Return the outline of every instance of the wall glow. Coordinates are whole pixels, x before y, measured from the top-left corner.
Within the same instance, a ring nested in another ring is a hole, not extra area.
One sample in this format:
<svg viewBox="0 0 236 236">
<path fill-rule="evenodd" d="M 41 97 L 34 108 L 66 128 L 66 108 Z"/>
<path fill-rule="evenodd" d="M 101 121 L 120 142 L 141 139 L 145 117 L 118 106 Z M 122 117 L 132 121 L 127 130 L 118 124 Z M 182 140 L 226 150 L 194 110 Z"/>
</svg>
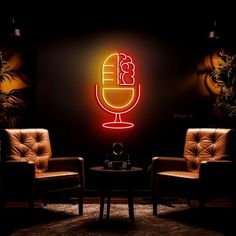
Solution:
<svg viewBox="0 0 236 236">
<path fill-rule="evenodd" d="M 121 115 L 130 111 L 135 108 L 140 98 L 140 84 L 137 84 L 135 78 L 135 66 L 131 57 L 124 53 L 113 53 L 107 57 L 104 61 L 102 65 L 102 74 L 100 83 L 96 84 L 95 90 L 96 92 L 96 98 L 100 106 L 107 112 L 111 113 L 115 115 L 114 121 L 103 123 L 103 127 L 111 129 L 125 129 L 134 127 L 134 123 L 130 122 L 125 122 L 121 120 Z"/>
</svg>

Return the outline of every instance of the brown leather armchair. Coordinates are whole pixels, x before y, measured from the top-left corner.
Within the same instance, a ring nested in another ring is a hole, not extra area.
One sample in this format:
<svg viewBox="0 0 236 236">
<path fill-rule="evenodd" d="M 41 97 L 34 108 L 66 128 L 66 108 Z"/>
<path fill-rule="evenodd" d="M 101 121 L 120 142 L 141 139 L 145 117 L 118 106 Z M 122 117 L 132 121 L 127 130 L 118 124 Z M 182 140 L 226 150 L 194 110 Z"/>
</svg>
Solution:
<svg viewBox="0 0 236 236">
<path fill-rule="evenodd" d="M 151 167 L 151 181 L 153 197 L 153 214 L 157 216 L 157 204 L 166 204 L 168 198 L 186 198 L 189 205 L 191 205 L 191 199 L 199 200 L 199 206 L 204 207 L 207 200 L 228 196 L 232 196 L 233 165 L 231 148 L 232 146 L 232 135 L 233 133 L 231 129 L 211 128 L 192 128 L 187 130 L 186 134 L 183 157 L 153 157 Z"/>
<path fill-rule="evenodd" d="M 61 198 L 78 198 L 79 211 L 79 215 L 83 215 L 83 195 L 85 187 L 84 164 L 84 159 L 81 157 L 52 157 L 52 152 L 50 143 L 49 132 L 45 129 L 3 129 L 1 135 L 1 160 L 0 167 L 1 187 L 0 191 L 1 201 L 1 206 L 3 207 L 7 201 L 27 201 L 30 208 L 33 208 L 35 200 L 43 200 L 45 204 L 50 200 Z"/>
</svg>

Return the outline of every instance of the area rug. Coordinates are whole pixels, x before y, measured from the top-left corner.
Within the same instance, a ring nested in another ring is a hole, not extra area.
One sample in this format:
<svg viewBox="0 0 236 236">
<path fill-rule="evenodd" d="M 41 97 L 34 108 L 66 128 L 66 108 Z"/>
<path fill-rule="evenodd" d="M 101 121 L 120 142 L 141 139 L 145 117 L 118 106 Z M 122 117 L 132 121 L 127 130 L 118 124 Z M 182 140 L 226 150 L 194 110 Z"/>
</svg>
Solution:
<svg viewBox="0 0 236 236">
<path fill-rule="evenodd" d="M 196 236 L 194 235 L 209 236 L 236 235 L 232 231 L 233 227 L 229 217 L 230 209 L 226 208 L 212 208 L 208 209 L 203 213 L 196 207 L 190 207 L 185 204 L 176 204 L 172 207 L 166 206 L 158 206 L 158 216 L 152 216 L 152 204 L 135 204 L 134 209 L 135 222 L 132 225 L 129 220 L 127 204 L 111 204 L 110 215 L 110 220 L 106 222 L 106 218 L 101 222 L 99 222 L 99 204 L 85 204 L 83 217 L 78 215 L 78 206 L 70 204 L 50 204 L 45 207 L 36 208 L 32 215 L 24 209 L 7 209 L 1 222 L 1 226 L 0 235 L 23 236 L 54 236 L 58 235 L 63 236 L 72 236 L 76 235 L 87 236 L 127 235 L 144 236 L 164 235 L 167 236 Z M 105 210 L 104 217 L 106 217 Z"/>
</svg>

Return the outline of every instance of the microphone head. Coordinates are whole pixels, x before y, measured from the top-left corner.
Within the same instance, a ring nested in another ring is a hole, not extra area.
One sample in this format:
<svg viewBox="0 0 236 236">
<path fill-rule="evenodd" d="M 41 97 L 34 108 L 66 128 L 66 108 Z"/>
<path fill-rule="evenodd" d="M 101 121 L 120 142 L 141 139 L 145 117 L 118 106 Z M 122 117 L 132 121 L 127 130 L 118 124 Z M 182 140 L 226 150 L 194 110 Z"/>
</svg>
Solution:
<svg viewBox="0 0 236 236">
<path fill-rule="evenodd" d="M 135 66 L 133 62 L 131 57 L 124 53 L 115 53 L 110 55 L 104 60 L 104 62 L 102 68 L 102 85 L 105 86 L 131 86 L 135 84 L 135 77 L 134 79 L 135 73 Z"/>
<path fill-rule="evenodd" d="M 137 85 L 135 78 L 135 66 L 131 57 L 124 53 L 113 53 L 107 57 L 104 61 L 102 65 L 102 72 L 101 83 L 96 86 L 96 97 L 99 104 L 105 111 L 115 114 L 115 121 L 113 122 L 106 123 L 106 128 L 119 128 L 117 127 L 128 128 L 133 127 L 133 123 L 123 122 L 122 123 L 120 115 L 124 113 L 128 112 L 135 107 L 139 100 L 140 96 L 140 85 Z"/>
</svg>

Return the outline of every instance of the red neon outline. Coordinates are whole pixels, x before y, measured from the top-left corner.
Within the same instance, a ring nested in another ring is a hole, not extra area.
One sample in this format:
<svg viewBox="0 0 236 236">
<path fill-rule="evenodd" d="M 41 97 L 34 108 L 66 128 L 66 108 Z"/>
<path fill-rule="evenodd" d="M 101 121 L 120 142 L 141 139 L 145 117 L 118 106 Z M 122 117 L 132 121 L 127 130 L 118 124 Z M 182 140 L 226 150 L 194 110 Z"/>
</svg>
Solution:
<svg viewBox="0 0 236 236">
<path fill-rule="evenodd" d="M 114 121 L 103 123 L 102 127 L 112 129 L 125 129 L 134 127 L 134 123 L 128 122 L 123 122 L 120 115 L 128 112 L 135 108 L 140 99 L 141 89 L 140 83 L 138 86 L 131 88 L 126 86 L 133 86 L 134 86 L 135 82 L 135 77 L 134 79 L 135 71 L 135 66 L 132 61 L 132 58 L 123 53 L 113 53 L 104 60 L 102 67 L 102 79 L 101 88 L 100 88 L 103 92 L 99 93 L 99 87 L 96 83 L 95 88 L 96 98 L 99 104 L 106 112 L 111 113 L 115 115 Z M 132 96 L 128 103 L 129 104 L 126 104 L 122 107 L 112 107 L 106 99 L 105 97 L 104 99 L 104 91 L 105 89 L 120 90 L 122 90 L 127 89 L 132 91 Z M 115 81 L 114 80 L 113 78 L 104 78 L 104 75 L 111 74 L 111 75 L 115 74 L 111 71 L 105 72 L 105 67 L 113 67 L 116 66 L 116 71 L 118 71 L 116 78 L 117 82 L 115 86 L 113 85 L 114 87 L 103 88 L 105 82 L 111 83 Z M 123 65 L 130 69 L 132 73 L 130 76 L 133 82 L 131 83 L 126 83 L 124 79 L 124 77 L 127 73 L 127 72 L 124 68 L 123 70 Z M 116 65 L 110 64 L 106 64 L 110 58 L 114 57 L 112 56 L 117 56 L 117 61 Z M 107 106 L 111 106 L 113 110 L 114 109 L 119 109 L 122 111 L 115 112 L 117 111 L 112 111 L 104 106 L 101 101 L 100 97 L 99 99 L 99 94 L 102 98 L 102 99 Z M 127 106 L 136 98 L 136 100 L 134 103 L 130 108 L 126 110 L 121 110 Z M 117 86 L 121 86 L 124 88 L 122 89 L 123 88 L 115 87 Z M 124 57 L 122 61 L 120 57 Z M 135 97 L 135 93 L 136 91 L 136 95 Z"/>
</svg>

